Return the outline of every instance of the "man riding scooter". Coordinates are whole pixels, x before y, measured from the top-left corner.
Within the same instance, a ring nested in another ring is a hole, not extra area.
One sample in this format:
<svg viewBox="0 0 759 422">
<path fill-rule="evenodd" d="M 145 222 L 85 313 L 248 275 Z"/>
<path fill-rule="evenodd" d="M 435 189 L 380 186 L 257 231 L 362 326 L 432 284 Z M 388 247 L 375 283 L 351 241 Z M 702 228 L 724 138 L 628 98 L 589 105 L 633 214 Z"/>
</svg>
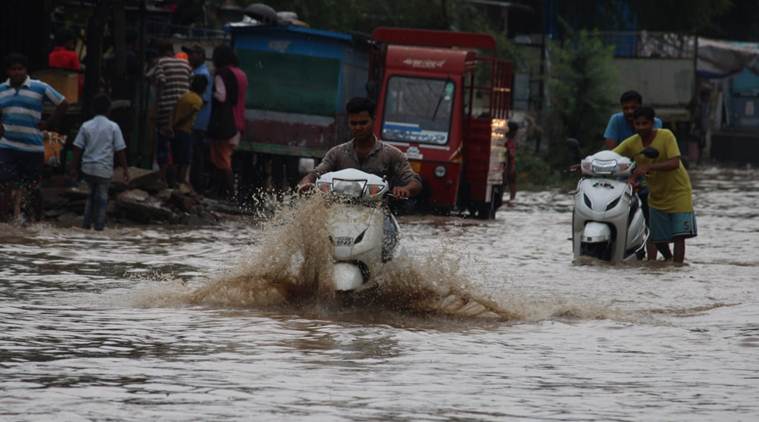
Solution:
<svg viewBox="0 0 759 422">
<path fill-rule="evenodd" d="M 321 179 L 333 176 L 342 170 L 369 173 L 383 179 L 383 182 L 376 182 L 390 187 L 390 192 L 394 197 L 404 199 L 418 195 L 422 189 L 421 179 L 411 168 L 406 156 L 398 149 L 379 140 L 373 132 L 374 103 L 367 98 L 358 97 L 350 100 L 346 106 L 348 121 L 353 137 L 350 141 L 336 146 L 329 150 L 319 165 L 303 178 L 298 186 L 298 191 L 302 192 L 312 188 L 315 182 L 326 183 Z M 383 263 L 391 259 L 399 238 L 397 223 L 387 207 L 382 207 L 381 214 L 374 217 L 349 218 L 349 223 L 338 218 L 327 223 L 332 231 L 329 238 L 335 239 L 335 288 L 341 291 L 351 291 L 365 284 L 369 278 L 371 261 L 381 258 L 370 251 L 379 251 Z M 371 247 L 372 242 L 364 243 L 366 232 L 377 233 L 371 227 L 381 227 L 378 235 L 368 235 L 368 239 L 380 239 L 380 249 Z M 358 223 L 361 234 L 345 236 Z M 363 252 L 358 254 L 354 248 L 359 243 L 366 246 L 358 246 Z M 363 258 L 368 262 L 362 262 L 363 267 L 355 265 Z M 375 259 L 367 259 L 373 255 Z"/>
<path fill-rule="evenodd" d="M 328 151 L 319 165 L 303 178 L 298 185 L 298 191 L 302 192 L 311 188 L 318 177 L 328 172 L 351 168 L 361 170 L 387 179 L 392 187 L 391 194 L 397 198 L 407 198 L 416 196 L 421 192 L 422 188 L 421 178 L 412 170 L 406 156 L 398 149 L 381 141 L 373 134 L 374 104 L 369 98 L 357 97 L 350 100 L 346 105 L 346 111 L 348 115 L 348 121 L 353 137 L 350 141 L 336 146 Z"/>
</svg>

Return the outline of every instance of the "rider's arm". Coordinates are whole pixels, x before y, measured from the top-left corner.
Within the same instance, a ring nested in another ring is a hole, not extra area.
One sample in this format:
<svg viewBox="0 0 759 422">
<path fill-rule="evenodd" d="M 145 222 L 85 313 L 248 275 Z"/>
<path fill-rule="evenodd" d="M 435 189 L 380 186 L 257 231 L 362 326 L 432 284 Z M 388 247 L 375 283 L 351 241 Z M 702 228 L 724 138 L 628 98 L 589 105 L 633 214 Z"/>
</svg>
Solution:
<svg viewBox="0 0 759 422">
<path fill-rule="evenodd" d="M 398 186 L 397 188 L 403 189 L 407 191 L 409 197 L 413 197 L 418 195 L 422 190 L 422 184 L 416 179 L 412 179 L 410 182 L 403 186 Z"/>
<path fill-rule="evenodd" d="M 298 185 L 299 188 L 314 183 L 319 176 L 328 172 L 337 170 L 336 166 L 337 164 L 337 153 L 338 155 L 337 147 L 332 147 L 325 155 L 320 163 L 312 171 L 302 178 Z"/>
<path fill-rule="evenodd" d="M 680 164 L 680 158 L 678 155 L 677 157 L 673 157 L 666 160 L 654 163 L 646 164 L 639 164 L 636 168 L 633 174 L 633 177 L 641 176 L 645 175 L 650 172 L 655 171 L 670 171 L 678 169 Z"/>
<path fill-rule="evenodd" d="M 622 142 L 614 147 L 612 151 L 616 153 L 629 158 L 634 159 L 635 152 L 631 148 L 635 135 L 627 139 Z"/>
<path fill-rule="evenodd" d="M 407 158 L 399 151 L 397 156 L 393 160 L 391 166 L 391 170 L 393 174 L 393 179 L 398 180 L 398 185 L 393 188 L 393 192 L 396 196 L 405 197 L 413 197 L 419 194 L 422 190 L 422 186 L 421 179 L 411 168 Z"/>
</svg>

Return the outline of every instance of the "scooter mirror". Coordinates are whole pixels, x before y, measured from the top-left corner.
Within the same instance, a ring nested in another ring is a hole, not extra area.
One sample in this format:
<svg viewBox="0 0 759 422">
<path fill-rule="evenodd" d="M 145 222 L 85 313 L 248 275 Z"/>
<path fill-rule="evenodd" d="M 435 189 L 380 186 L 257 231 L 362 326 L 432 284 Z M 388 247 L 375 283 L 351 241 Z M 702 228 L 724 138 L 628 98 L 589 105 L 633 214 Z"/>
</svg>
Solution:
<svg viewBox="0 0 759 422">
<path fill-rule="evenodd" d="M 659 155 L 659 151 L 654 148 L 650 147 L 645 147 L 640 153 L 647 157 L 648 158 L 657 158 Z"/>
</svg>

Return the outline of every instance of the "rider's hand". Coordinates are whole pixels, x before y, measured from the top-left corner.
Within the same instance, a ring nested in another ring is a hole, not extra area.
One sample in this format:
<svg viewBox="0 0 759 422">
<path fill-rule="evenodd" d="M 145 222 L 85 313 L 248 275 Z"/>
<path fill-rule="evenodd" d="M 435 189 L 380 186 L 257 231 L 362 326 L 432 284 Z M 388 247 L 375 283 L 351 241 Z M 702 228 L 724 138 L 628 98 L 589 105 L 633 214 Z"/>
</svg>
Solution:
<svg viewBox="0 0 759 422">
<path fill-rule="evenodd" d="M 410 194 L 410 190 L 408 188 L 404 187 L 394 187 L 392 190 L 392 195 L 396 197 L 396 198 L 403 199 L 409 198 Z"/>
<path fill-rule="evenodd" d="M 309 192 L 313 190 L 315 187 L 314 183 L 305 183 L 297 186 L 297 193 L 300 194 L 304 194 Z"/>
<path fill-rule="evenodd" d="M 638 164 L 635 169 L 631 177 L 635 177 L 644 176 L 650 171 L 650 164 Z"/>
</svg>

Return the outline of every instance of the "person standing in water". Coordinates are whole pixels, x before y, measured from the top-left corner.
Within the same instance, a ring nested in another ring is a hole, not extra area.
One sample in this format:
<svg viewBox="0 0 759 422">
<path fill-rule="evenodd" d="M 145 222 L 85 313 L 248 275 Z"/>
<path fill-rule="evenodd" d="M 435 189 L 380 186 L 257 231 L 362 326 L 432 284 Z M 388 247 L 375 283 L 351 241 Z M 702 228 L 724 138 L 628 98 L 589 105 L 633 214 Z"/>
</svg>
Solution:
<svg viewBox="0 0 759 422">
<path fill-rule="evenodd" d="M 634 119 L 634 113 L 643 105 L 643 97 L 639 92 L 632 90 L 623 93 L 619 100 L 622 111 L 613 114 L 610 118 L 603 135 L 606 148 L 610 150 L 613 149 L 622 142 L 635 134 Z M 645 179 L 640 179 L 638 186 L 638 195 L 640 199 L 644 217 L 647 225 L 649 227 L 648 195 L 649 191 Z M 646 246 L 646 254 L 656 256 L 656 247 L 649 241 Z M 654 128 L 658 129 L 662 127 L 662 122 L 657 116 L 654 120 Z"/>
<path fill-rule="evenodd" d="M 101 231 L 105 228 L 109 188 L 113 175 L 114 154 L 118 160 L 121 169 L 124 183 L 128 183 L 129 175 L 125 150 L 126 146 L 119 126 L 108 118 L 111 104 L 110 99 L 102 93 L 93 98 L 93 110 L 96 116 L 83 123 L 73 144 L 74 158 L 71 164 L 70 174 L 76 178 L 80 162 L 82 172 L 90 191 L 86 203 L 82 228 L 89 229 L 94 225 L 95 231 Z"/>
<path fill-rule="evenodd" d="M 683 263 L 685 254 L 685 239 L 697 236 L 696 221 L 692 201 L 692 190 L 689 176 L 680 159 L 681 155 L 674 134 L 669 130 L 655 127 L 655 111 L 649 107 L 642 107 L 634 112 L 634 123 L 636 134 L 628 138 L 612 151 L 636 161 L 636 168 L 630 178 L 631 183 L 636 183 L 639 177 L 645 176 L 649 187 L 649 221 L 651 232 L 651 238 L 657 249 L 668 259 L 671 254 L 668 243 L 674 243 L 674 262 Z M 648 158 L 641 153 L 646 148 L 653 148 L 659 153 L 656 158 Z M 656 252 L 648 256 L 648 260 L 656 260 Z"/>
</svg>

